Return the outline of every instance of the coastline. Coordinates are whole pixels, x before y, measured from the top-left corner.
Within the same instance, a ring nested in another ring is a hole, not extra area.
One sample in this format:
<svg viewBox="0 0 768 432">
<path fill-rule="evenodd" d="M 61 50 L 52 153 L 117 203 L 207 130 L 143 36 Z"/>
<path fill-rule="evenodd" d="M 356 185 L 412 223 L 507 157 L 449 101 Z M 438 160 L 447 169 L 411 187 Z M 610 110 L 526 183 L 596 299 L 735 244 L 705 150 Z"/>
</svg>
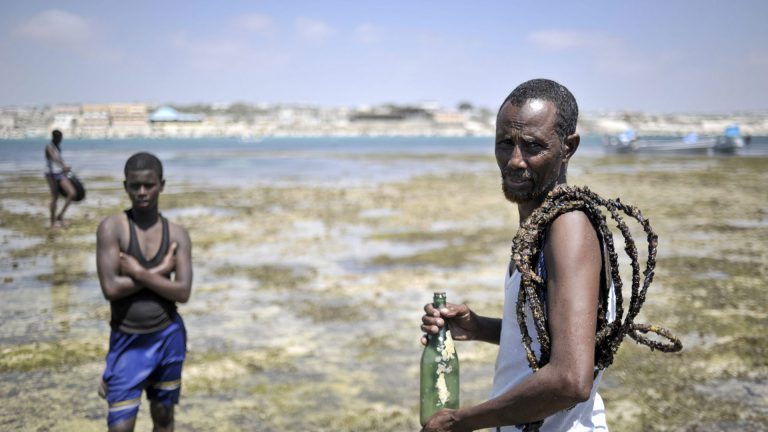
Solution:
<svg viewBox="0 0 768 432">
<path fill-rule="evenodd" d="M 58 129 L 64 133 L 65 138 L 92 139 L 112 139 L 235 138 L 248 142 L 258 142 L 266 138 L 323 137 L 327 138 L 398 137 L 491 137 L 495 132 L 495 111 L 487 108 L 475 107 L 455 110 L 434 106 L 404 106 L 390 105 L 363 108 L 274 105 L 261 107 L 243 106 L 241 111 L 202 105 L 189 108 L 200 112 L 181 112 L 171 107 L 136 104 L 93 104 L 47 107 L 0 107 L 0 139 L 47 138 L 51 130 Z M 631 128 L 640 135 L 683 136 L 692 132 L 705 136 L 719 136 L 730 124 L 737 124 L 745 135 L 768 136 L 768 113 L 755 112 L 731 113 L 660 113 L 613 110 L 580 112 L 577 132 L 581 134 L 615 135 Z"/>
</svg>

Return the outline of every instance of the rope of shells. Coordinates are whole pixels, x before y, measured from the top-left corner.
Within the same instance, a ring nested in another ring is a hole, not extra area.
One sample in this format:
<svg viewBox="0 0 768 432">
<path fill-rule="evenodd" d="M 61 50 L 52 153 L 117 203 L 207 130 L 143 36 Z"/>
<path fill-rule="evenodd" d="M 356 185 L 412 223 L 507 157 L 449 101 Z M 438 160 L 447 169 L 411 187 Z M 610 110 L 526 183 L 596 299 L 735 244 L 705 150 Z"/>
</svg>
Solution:
<svg viewBox="0 0 768 432">
<path fill-rule="evenodd" d="M 536 272 L 546 230 L 557 217 L 567 212 L 580 211 L 585 213 L 602 239 L 607 256 L 612 284 L 601 284 L 596 336 L 595 363 L 596 373 L 610 366 L 622 341 L 627 335 L 638 343 L 663 352 L 679 352 L 682 348 L 682 342 L 664 327 L 633 322 L 645 301 L 647 291 L 653 280 L 656 261 L 658 239 L 649 222 L 636 207 L 623 203 L 618 199 L 605 199 L 585 187 L 561 185 L 552 190 L 541 205 L 525 220 L 513 239 L 511 256 L 521 275 L 521 280 L 516 309 L 517 317 L 529 366 L 535 372 L 548 363 L 551 350 L 551 343 L 546 318 L 546 281 Z M 602 209 L 606 209 L 624 238 L 624 250 L 631 260 L 632 282 L 628 310 L 624 317 L 622 288 L 623 283 L 619 273 L 618 255 Z M 637 248 L 625 220 L 625 215 L 635 220 L 642 226 L 647 237 L 648 251 L 645 269 L 641 272 Z M 540 356 L 536 358 L 525 316 L 525 306 L 530 309 L 540 348 Z M 611 285 L 616 299 L 616 315 L 612 321 L 607 319 L 608 304 Z M 537 431 L 542 422 L 527 424 L 525 431 Z M 651 339 L 649 333 L 656 334 L 667 341 Z"/>
</svg>

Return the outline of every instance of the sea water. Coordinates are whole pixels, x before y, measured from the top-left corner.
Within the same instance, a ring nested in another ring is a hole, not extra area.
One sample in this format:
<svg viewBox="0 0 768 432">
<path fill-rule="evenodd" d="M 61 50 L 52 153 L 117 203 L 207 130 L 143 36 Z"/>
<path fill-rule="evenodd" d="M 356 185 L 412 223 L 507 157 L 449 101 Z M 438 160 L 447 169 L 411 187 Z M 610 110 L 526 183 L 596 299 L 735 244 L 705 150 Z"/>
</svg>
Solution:
<svg viewBox="0 0 768 432">
<path fill-rule="evenodd" d="M 254 142 L 231 138 L 163 139 L 63 139 L 62 148 L 63 159 L 81 176 L 104 176 L 121 177 L 125 161 L 132 154 L 139 151 L 150 151 L 163 161 L 166 178 L 177 181 L 218 186 L 242 186 L 263 183 L 276 184 L 297 182 L 310 184 L 333 185 L 400 180 L 415 175 L 439 172 L 443 170 L 455 171 L 485 169 L 489 163 L 493 165 L 493 137 L 339 137 L 267 138 Z M 43 173 L 44 168 L 43 150 L 47 140 L 42 139 L 0 140 L 0 176 Z M 574 160 L 587 159 L 602 155 L 602 137 L 598 135 L 585 135 Z M 768 156 L 768 137 L 753 137 L 751 144 L 739 151 L 740 156 Z"/>
</svg>

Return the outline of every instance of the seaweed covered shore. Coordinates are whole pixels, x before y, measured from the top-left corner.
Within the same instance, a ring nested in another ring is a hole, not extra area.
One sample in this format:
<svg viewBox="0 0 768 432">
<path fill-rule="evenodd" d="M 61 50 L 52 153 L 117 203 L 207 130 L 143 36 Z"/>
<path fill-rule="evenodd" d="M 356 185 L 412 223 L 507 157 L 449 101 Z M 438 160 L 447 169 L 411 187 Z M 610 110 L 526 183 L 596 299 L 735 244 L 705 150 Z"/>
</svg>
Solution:
<svg viewBox="0 0 768 432">
<path fill-rule="evenodd" d="M 418 430 L 418 370 L 420 309 L 437 289 L 447 291 L 450 302 L 466 301 L 481 315 L 501 315 L 503 277 L 518 220 L 514 207 L 504 201 L 494 162 L 485 156 L 447 155 L 446 165 L 487 162 L 487 170 L 456 171 L 451 169 L 397 181 L 363 183 L 351 186 L 292 184 L 202 188 L 197 184 L 168 182 L 160 203 L 165 216 L 188 227 L 193 241 L 195 280 L 191 302 L 179 307 L 189 333 L 189 355 L 184 367 L 182 400 L 176 415 L 179 431 L 228 431 L 232 430 L 399 431 Z M 625 340 L 613 365 L 607 370 L 602 387 L 610 428 L 622 431 L 671 431 L 768 430 L 768 327 L 768 206 L 766 158 L 641 158 L 600 156 L 574 160 L 569 182 L 640 207 L 660 237 L 656 276 L 639 321 L 658 323 L 674 331 L 686 345 L 682 354 L 656 354 Z M 69 211 L 71 226 L 55 233 L 47 230 L 47 186 L 41 176 L 23 172 L 0 183 L 0 430 L 103 430 L 106 404 L 95 394 L 108 340 L 109 307 L 100 292 L 95 269 L 95 231 L 99 220 L 128 206 L 119 177 L 85 177 L 89 198 Z M 490 390 L 496 347 L 472 342 L 456 344 L 462 364 L 462 403 L 481 402 Z M 137 431 L 152 430 L 147 404 L 138 415 Z M 420 155 L 389 155 L 385 158 L 419 160 Z M 362 155 L 360 164 L 377 155 Z"/>
</svg>

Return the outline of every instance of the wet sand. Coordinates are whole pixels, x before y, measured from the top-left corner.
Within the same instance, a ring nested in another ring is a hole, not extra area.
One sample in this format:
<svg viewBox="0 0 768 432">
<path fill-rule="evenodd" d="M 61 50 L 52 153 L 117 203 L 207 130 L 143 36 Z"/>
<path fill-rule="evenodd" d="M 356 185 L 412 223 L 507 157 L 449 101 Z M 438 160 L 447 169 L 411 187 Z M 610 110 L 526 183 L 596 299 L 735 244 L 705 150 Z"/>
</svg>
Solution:
<svg viewBox="0 0 768 432">
<path fill-rule="evenodd" d="M 515 208 L 504 201 L 493 161 L 483 156 L 446 156 L 446 165 L 487 163 L 487 169 L 440 172 L 397 181 L 340 187 L 291 185 L 202 188 L 196 185 L 168 182 L 160 204 L 166 216 L 188 227 L 193 241 L 195 280 L 191 302 L 179 307 L 189 333 L 189 356 L 184 368 L 182 401 L 176 410 L 178 431 L 282 430 L 345 431 L 418 431 L 418 375 L 421 308 L 435 290 L 447 290 L 449 302 L 466 301 L 481 315 L 500 315 L 503 301 L 502 282 L 517 219 Z M 602 390 L 612 431 L 669 431 L 768 430 L 768 345 L 766 305 L 768 301 L 768 158 L 688 158 L 576 157 L 569 182 L 641 207 L 660 237 L 657 274 L 639 321 L 668 326 L 686 344 L 683 354 L 653 353 L 627 339 L 605 377 Z M 118 178 L 84 178 L 89 197 L 70 211 L 71 227 L 52 234 L 47 228 L 47 186 L 41 176 L 27 175 L 2 181 L 0 191 L 0 430 L 104 430 L 106 405 L 95 393 L 108 340 L 109 309 L 100 292 L 95 271 L 95 229 L 101 218 L 129 206 Z M 462 368 L 462 404 L 484 401 L 490 389 L 496 352 L 493 346 L 470 342 L 457 345 Z M 152 430 L 146 402 L 139 413 L 137 431 Z M 419 160 L 417 155 L 386 155 L 401 158 Z"/>
</svg>

